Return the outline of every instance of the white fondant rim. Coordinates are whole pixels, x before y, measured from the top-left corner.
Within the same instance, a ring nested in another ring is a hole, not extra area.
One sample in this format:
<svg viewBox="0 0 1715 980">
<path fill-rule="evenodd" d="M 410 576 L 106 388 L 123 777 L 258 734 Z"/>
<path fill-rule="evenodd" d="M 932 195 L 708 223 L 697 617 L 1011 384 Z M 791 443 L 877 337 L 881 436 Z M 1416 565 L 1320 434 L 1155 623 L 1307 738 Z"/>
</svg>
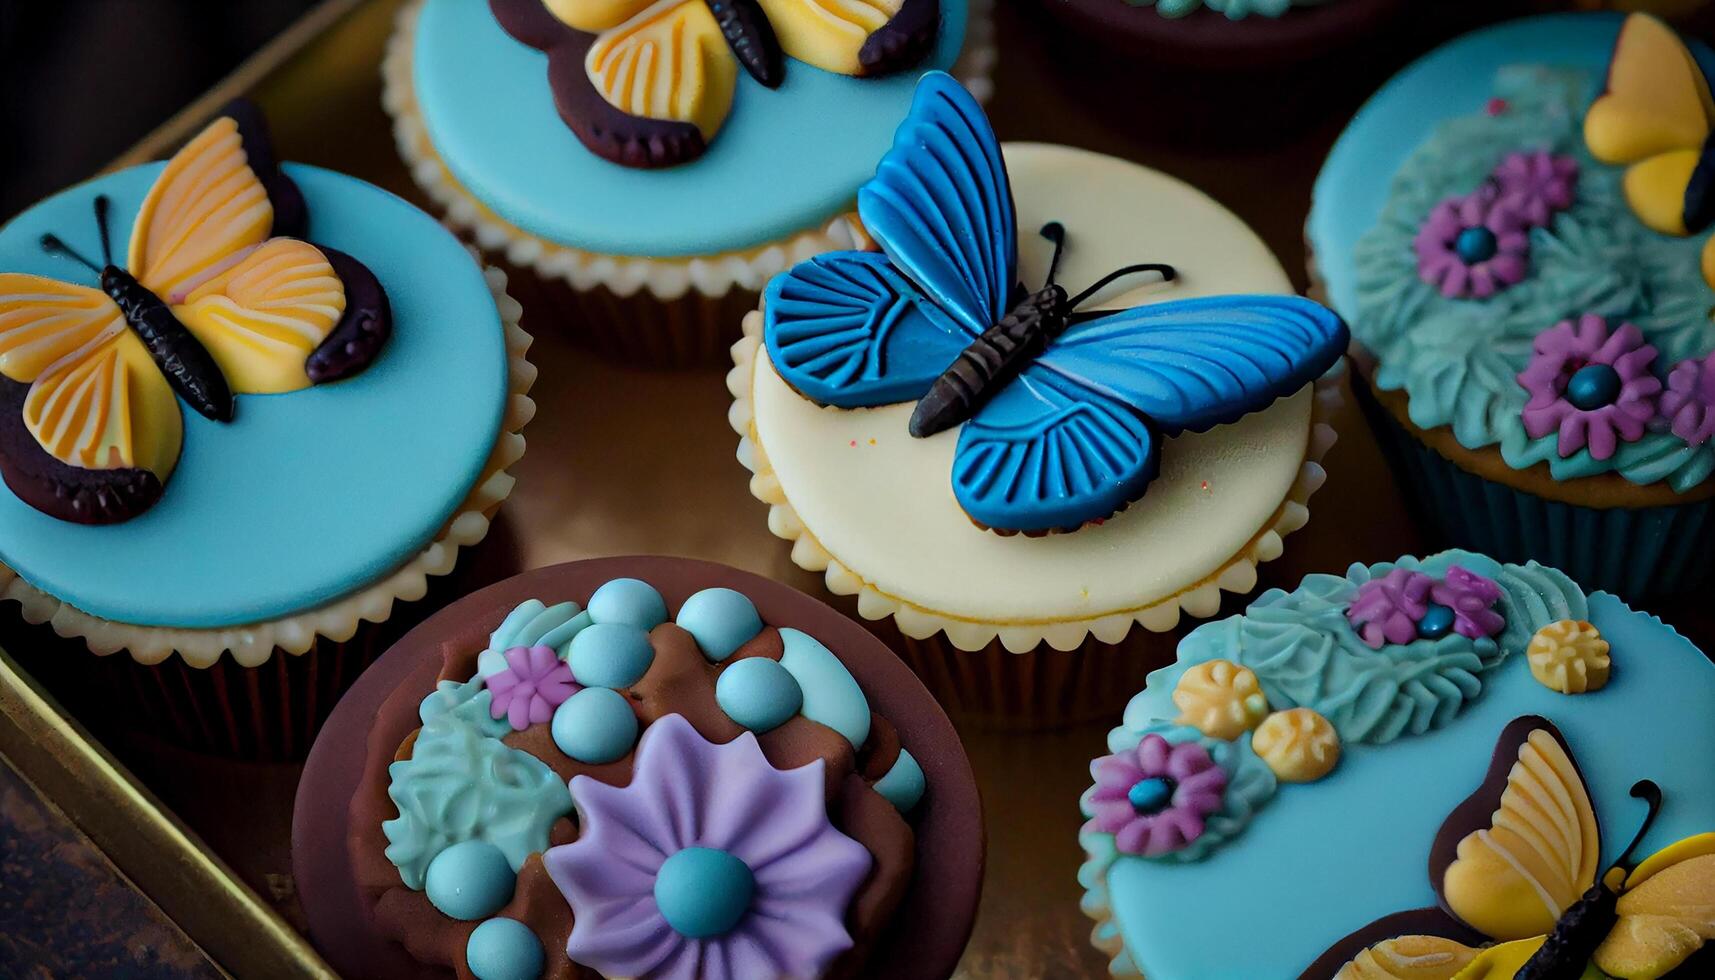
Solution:
<svg viewBox="0 0 1715 980">
<path fill-rule="evenodd" d="M 413 31 L 424 0 L 413 0 L 400 10 L 382 62 L 383 106 L 394 121 L 395 142 L 417 185 L 442 209 L 445 222 L 458 231 L 470 235 L 480 247 L 548 280 L 562 280 L 581 292 L 603 287 L 619 297 L 631 297 L 643 289 L 662 302 L 678 299 L 691 290 L 707 297 L 720 297 L 737 288 L 757 293 L 772 276 L 799 262 L 822 252 L 862 247 L 866 241 L 854 213 L 837 215 L 823 225 L 754 248 L 705 256 L 666 258 L 610 255 L 576 249 L 528 233 L 495 214 L 461 186 L 436 154 L 415 98 L 412 80 Z M 985 101 L 992 92 L 991 72 L 996 59 L 990 0 L 970 0 L 965 43 L 952 72 L 980 101 Z"/>
<path fill-rule="evenodd" d="M 380 580 L 355 593 L 310 610 L 259 623 L 216 629 L 190 629 L 134 625 L 97 618 L 31 585 L 5 564 L 0 562 L 0 599 L 19 602 L 24 619 L 33 624 L 47 623 L 62 637 L 82 639 L 93 653 L 104 656 L 125 650 L 141 664 L 154 665 L 177 653 L 192 667 L 207 668 L 229 651 L 240 666 L 255 667 L 266 662 L 276 647 L 294 655 L 307 652 L 319 637 L 342 643 L 356 633 L 361 621 L 382 622 L 390 617 L 394 601 L 414 601 L 425 595 L 428 577 L 445 575 L 453 569 L 460 548 L 475 545 L 486 536 L 493 513 L 510 494 L 516 480 L 506 471 L 522 456 L 526 443 L 520 432 L 535 414 L 535 403 L 527 396 L 537 373 L 525 356 L 533 338 L 519 327 L 521 306 L 505 292 L 506 275 L 496 268 L 483 269 L 499 313 L 507 344 L 510 392 L 500 432 L 479 479 L 441 531 L 419 554 Z"/>
<path fill-rule="evenodd" d="M 921 640 L 942 631 L 956 648 L 969 651 L 981 650 L 997 639 L 1012 653 L 1025 653 L 1045 643 L 1057 650 L 1073 650 L 1092 634 L 1102 643 L 1117 644 L 1138 624 L 1156 633 L 1175 628 L 1182 612 L 1202 619 L 1218 613 L 1222 591 L 1245 594 L 1256 588 L 1256 565 L 1277 558 L 1283 551 L 1283 538 L 1308 523 L 1308 500 L 1326 479 L 1320 461 L 1337 439 L 1330 421 L 1342 402 L 1340 383 L 1346 372 L 1343 360 L 1316 382 L 1305 458 L 1288 492 L 1267 523 L 1239 551 L 1209 575 L 1147 605 L 1090 618 L 998 623 L 972 620 L 920 606 L 904 598 L 886 594 L 847 567 L 806 528 L 786 496 L 755 431 L 752 392 L 757 356 L 762 340 L 762 313 L 754 310 L 743 319 L 744 337 L 731 348 L 734 364 L 726 383 L 734 399 L 728 421 L 739 436 L 738 460 L 753 473 L 749 487 L 754 497 L 770 505 L 769 528 L 776 536 L 792 542 L 791 557 L 802 569 L 823 573 L 827 589 L 835 595 L 857 595 L 859 613 L 873 621 L 892 616 L 903 634 Z"/>
</svg>

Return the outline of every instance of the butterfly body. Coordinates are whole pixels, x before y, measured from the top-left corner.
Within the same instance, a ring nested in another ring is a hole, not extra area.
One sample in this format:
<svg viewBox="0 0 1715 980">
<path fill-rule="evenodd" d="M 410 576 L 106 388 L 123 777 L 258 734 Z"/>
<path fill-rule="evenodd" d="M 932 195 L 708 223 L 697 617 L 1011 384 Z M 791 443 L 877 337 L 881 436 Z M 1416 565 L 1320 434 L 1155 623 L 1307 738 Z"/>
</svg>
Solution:
<svg viewBox="0 0 1715 980">
<path fill-rule="evenodd" d="M 784 77 L 783 55 L 778 40 L 765 14 L 754 0 L 704 0 L 734 56 L 745 70 L 761 84 L 771 89 L 779 86 Z"/>
<path fill-rule="evenodd" d="M 109 263 L 100 273 L 101 290 L 112 298 L 130 327 L 144 344 L 173 389 L 198 413 L 214 421 L 230 422 L 234 414 L 234 398 L 218 365 L 209 353 L 173 314 L 171 308 L 127 271 Z"/>
<path fill-rule="evenodd" d="M 1001 321 L 976 338 L 932 384 L 928 392 L 917 403 L 908 429 L 913 437 L 926 438 L 969 420 L 992 393 L 1009 382 L 1069 326 L 1071 314 L 1070 298 L 1062 286 L 1053 283 L 1021 300 Z"/>
</svg>

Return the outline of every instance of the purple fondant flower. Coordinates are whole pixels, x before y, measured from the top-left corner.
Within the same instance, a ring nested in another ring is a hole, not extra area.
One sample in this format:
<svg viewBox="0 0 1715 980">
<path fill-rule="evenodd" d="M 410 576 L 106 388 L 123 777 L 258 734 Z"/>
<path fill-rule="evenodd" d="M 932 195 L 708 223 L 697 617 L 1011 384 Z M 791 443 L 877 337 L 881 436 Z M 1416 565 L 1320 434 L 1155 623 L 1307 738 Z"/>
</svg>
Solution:
<svg viewBox="0 0 1715 980">
<path fill-rule="evenodd" d="M 1715 352 L 1701 359 L 1687 359 L 1676 364 L 1669 373 L 1666 388 L 1660 399 L 1661 414 L 1669 423 L 1672 433 L 1694 447 L 1715 438 Z"/>
<path fill-rule="evenodd" d="M 521 731 L 532 725 L 550 722 L 556 708 L 582 688 L 575 681 L 570 667 L 559 659 L 552 648 L 545 646 L 508 648 L 503 655 L 508 667 L 486 678 L 486 686 L 492 693 L 491 716 L 498 719 L 504 715 L 513 729 Z"/>
<path fill-rule="evenodd" d="M 1587 447 L 1596 460 L 1611 459 L 1621 441 L 1631 442 L 1641 438 L 1655 413 L 1662 384 L 1650 371 L 1658 352 L 1634 325 L 1625 322 L 1611 332 L 1603 317 L 1586 313 L 1575 322 L 1567 319 L 1536 336 L 1534 354 L 1518 380 L 1530 396 L 1522 411 L 1523 426 L 1533 440 L 1558 431 L 1557 452 L 1565 458 Z"/>
<path fill-rule="evenodd" d="M 1497 166 L 1492 176 L 1502 200 L 1507 202 L 1532 226 L 1546 226 L 1555 212 L 1569 208 L 1573 202 L 1579 169 L 1576 159 L 1568 155 L 1556 155 L 1543 151 L 1511 153 Z"/>
<path fill-rule="evenodd" d="M 1471 195 L 1445 199 L 1433 208 L 1413 241 L 1420 278 L 1450 298 L 1487 298 L 1498 291 L 1522 281 L 1528 269 L 1529 225 L 1515 204 L 1502 198 L 1497 188 L 1490 183 Z"/>
<path fill-rule="evenodd" d="M 1410 569 L 1395 568 L 1380 579 L 1372 579 L 1359 587 L 1357 596 L 1347 611 L 1348 620 L 1368 646 L 1378 649 L 1387 644 L 1407 644 L 1418 638 L 1418 625 L 1427 613 L 1430 594 L 1436 583 L 1430 576 Z"/>
<path fill-rule="evenodd" d="M 1501 597 L 1503 591 L 1497 582 L 1456 565 L 1449 568 L 1443 581 L 1434 584 L 1429 597 L 1437 604 L 1453 611 L 1453 631 L 1472 640 L 1496 635 L 1505 628 L 1505 619 L 1494 607 Z"/>
<path fill-rule="evenodd" d="M 853 942 L 844 925 L 849 902 L 871 870 L 870 852 L 828 822 L 823 760 L 785 771 L 772 768 L 751 732 L 723 745 L 708 742 L 681 716 L 669 715 L 652 724 L 640 739 L 631 784 L 619 788 L 579 774 L 569 783 L 581 824 L 577 841 L 548 849 L 543 858 L 550 876 L 574 910 L 573 929 L 566 946 L 568 957 L 607 976 L 662 978 L 732 978 L 817 976 Z"/>
<path fill-rule="evenodd" d="M 1196 742 L 1175 744 L 1158 734 L 1148 734 L 1134 750 L 1100 758 L 1091 766 L 1096 784 L 1091 800 L 1093 816 L 1086 828 L 1113 835 L 1118 851 L 1154 857 L 1183 849 L 1203 835 L 1205 817 L 1221 808 L 1227 783 L 1226 772 L 1214 763 L 1204 746 Z"/>
</svg>

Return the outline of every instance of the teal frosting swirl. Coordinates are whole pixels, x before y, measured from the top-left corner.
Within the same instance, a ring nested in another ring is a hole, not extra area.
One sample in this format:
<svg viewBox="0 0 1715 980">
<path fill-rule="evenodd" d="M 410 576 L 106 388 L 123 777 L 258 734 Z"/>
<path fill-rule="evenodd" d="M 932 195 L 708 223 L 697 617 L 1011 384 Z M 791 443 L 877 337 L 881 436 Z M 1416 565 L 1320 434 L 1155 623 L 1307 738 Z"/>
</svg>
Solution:
<svg viewBox="0 0 1715 980">
<path fill-rule="evenodd" d="M 1154 6 L 1163 17 L 1176 18 L 1186 16 L 1205 6 L 1233 20 L 1239 20 L 1252 15 L 1258 15 L 1271 18 L 1279 17 L 1294 6 L 1313 6 L 1333 2 L 1333 0 L 1124 0 L 1134 6 Z"/>
<path fill-rule="evenodd" d="M 1410 558 L 1370 566 L 1354 565 L 1345 576 L 1310 575 L 1291 593 L 1276 589 L 1260 597 L 1241 615 L 1198 627 L 1179 644 L 1177 664 L 1151 674 L 1147 690 L 1126 709 L 1127 729 L 1175 714 L 1169 697 L 1179 678 L 1191 666 L 1214 659 L 1230 660 L 1254 671 L 1272 710 L 1308 706 L 1329 719 L 1344 742 L 1380 744 L 1443 727 L 1482 691 L 1484 673 L 1525 648 L 1538 628 L 1559 620 L 1588 618 L 1586 595 L 1563 573 L 1538 565 L 1503 565 L 1481 555 L 1451 550 L 1421 561 Z M 1398 568 L 1416 569 L 1440 579 L 1454 564 L 1492 579 L 1502 587 L 1500 606 L 1507 625 L 1496 638 L 1471 639 L 1454 633 L 1439 638 L 1373 649 L 1364 643 L 1345 617 L 1362 584 Z"/>
<path fill-rule="evenodd" d="M 1583 113 L 1600 80 L 1589 73 L 1516 65 L 1497 74 L 1496 93 L 1508 106 L 1497 116 L 1482 112 L 1444 122 L 1397 173 L 1379 223 L 1361 239 L 1357 249 L 1358 311 L 1351 331 L 1380 361 L 1376 385 L 1409 394 L 1409 419 L 1422 429 L 1450 426 L 1457 441 L 1470 450 L 1497 445 L 1508 466 L 1523 470 L 1541 461 L 1558 481 L 1614 472 L 1639 485 L 1663 482 L 1683 492 L 1715 474 L 1715 441 L 1694 448 L 1668 432 L 1653 431 L 1602 461 L 1585 450 L 1560 458 L 1555 434 L 1529 439 L 1519 416 L 1528 396 L 1515 377 L 1529 362 L 1536 334 L 1564 319 L 1589 312 L 1635 324 L 1659 351 L 1656 373 L 1715 348 L 1708 317 L 1715 295 L 1699 274 L 1703 237 L 1673 238 L 1650 231 L 1637 220 L 1624 201 L 1621 169 L 1598 163 L 1586 150 L 1582 135 Z M 1531 234 L 1530 271 L 1523 282 L 1486 300 L 1445 298 L 1419 278 L 1412 241 L 1425 217 L 1441 199 L 1474 192 L 1508 153 L 1539 150 L 1572 155 L 1581 166 L 1575 203 Z"/>
</svg>

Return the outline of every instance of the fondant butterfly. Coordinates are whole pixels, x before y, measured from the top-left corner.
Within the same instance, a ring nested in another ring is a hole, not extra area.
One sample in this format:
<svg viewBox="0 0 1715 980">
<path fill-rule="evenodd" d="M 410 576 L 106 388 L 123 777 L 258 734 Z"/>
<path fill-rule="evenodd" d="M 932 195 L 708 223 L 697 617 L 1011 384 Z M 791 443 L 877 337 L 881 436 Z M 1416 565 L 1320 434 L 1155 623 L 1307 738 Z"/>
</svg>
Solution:
<svg viewBox="0 0 1715 980">
<path fill-rule="evenodd" d="M 1301 980 L 1556 980 L 1606 976 L 1628 980 L 1715 975 L 1715 906 L 1715 832 L 1680 840 L 1635 865 L 1630 859 L 1662 805 L 1661 790 L 1648 780 L 1635 784 L 1631 795 L 1648 801 L 1648 816 L 1626 850 L 1605 873 L 1600 869 L 1601 839 L 1597 816 L 1580 770 L 1564 737 L 1548 719 L 1527 715 L 1511 722 L 1499 737 L 1489 771 L 1479 788 L 1456 808 L 1442 826 L 1431 848 L 1429 875 L 1441 905 L 1385 917 L 1338 942 L 1302 975 Z"/>
<path fill-rule="evenodd" d="M 783 54 L 836 74 L 871 77 L 897 71 L 919 61 L 933 45 L 940 23 L 939 0 L 490 0 L 491 11 L 514 39 L 549 54 L 548 79 L 561 118 L 592 152 L 616 163 L 643 168 L 674 166 L 700 156 L 729 115 L 740 66 L 766 88 L 778 87 L 784 76 Z"/>
<path fill-rule="evenodd" d="M 1604 93 L 1594 102 L 1585 118 L 1585 141 L 1593 156 L 1609 164 L 1628 165 L 1622 183 L 1629 207 L 1646 226 L 1664 234 L 1682 237 L 1701 233 L 1715 223 L 1715 105 L 1708 80 L 1692 52 L 1669 26 L 1648 14 L 1633 14 L 1626 19 L 1616 42 Z M 1715 237 L 1703 249 L 1701 265 L 1704 278 L 1715 288 Z"/>
<path fill-rule="evenodd" d="M 1028 294 L 1017 278 L 1016 218 L 1000 147 L 975 100 L 949 76 L 935 71 L 922 79 L 909 115 L 857 202 L 860 218 L 883 252 L 828 252 L 775 277 L 765 290 L 764 340 L 773 366 L 790 386 L 815 403 L 847 410 L 917 400 L 910 433 L 923 438 L 963 423 L 952 466 L 952 488 L 961 507 L 977 524 L 1006 533 L 1071 529 L 1111 515 L 1142 495 L 1157 472 L 1163 438 L 1229 423 L 1303 387 L 1333 366 L 1347 344 L 1346 326 L 1327 308 L 1294 296 L 1240 296 L 1187 299 L 1083 318 L 1075 307 L 1118 276 L 1149 270 L 1172 278 L 1172 268 L 1153 264 L 1122 268 L 1074 297 L 1053 282 L 1054 264 L 1042 289 Z M 1059 257 L 1064 231 L 1054 223 L 1043 230 Z"/>
<path fill-rule="evenodd" d="M 179 398 L 204 417 L 223 422 L 234 418 L 234 394 L 282 393 L 345 377 L 370 363 L 390 333 L 390 311 L 382 287 L 362 264 L 339 252 L 273 233 L 302 234 L 308 213 L 300 189 L 277 168 L 260 114 L 248 104 L 235 104 L 177 153 L 157 178 L 135 216 L 125 269 L 112 263 L 106 196 L 93 199 L 104 263 L 99 267 L 53 234 L 43 237 L 43 248 L 82 264 L 99 278 L 99 288 L 37 275 L 0 273 L 0 476 L 23 501 L 51 516 L 82 523 L 118 523 L 140 514 L 158 499 L 179 458 L 183 434 Z"/>
</svg>

